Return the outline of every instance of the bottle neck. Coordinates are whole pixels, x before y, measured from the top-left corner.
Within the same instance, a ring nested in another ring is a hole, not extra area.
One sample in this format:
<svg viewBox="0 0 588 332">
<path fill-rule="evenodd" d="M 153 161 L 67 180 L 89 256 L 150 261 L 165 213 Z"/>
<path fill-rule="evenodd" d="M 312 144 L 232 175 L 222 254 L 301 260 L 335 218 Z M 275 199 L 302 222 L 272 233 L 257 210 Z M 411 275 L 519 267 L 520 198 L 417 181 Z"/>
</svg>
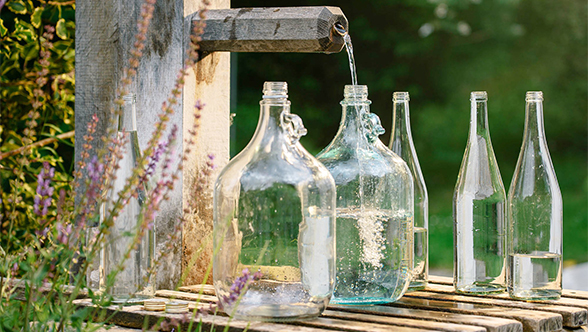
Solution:
<svg viewBox="0 0 588 332">
<path fill-rule="evenodd" d="M 407 148 L 399 145 L 412 145 L 412 139 L 410 123 L 409 106 L 409 100 L 402 100 L 400 101 L 394 101 L 393 107 L 393 111 L 394 115 L 392 127 L 392 151 L 403 151 Z"/>
<path fill-rule="evenodd" d="M 290 102 L 285 98 L 274 98 L 272 99 L 265 99 L 260 102 L 261 109 L 259 124 L 256 130 L 255 135 L 256 138 L 261 140 L 260 144 L 265 145 L 272 144 L 282 140 L 279 138 L 285 136 L 282 124 L 282 113 L 290 114 Z"/>
<path fill-rule="evenodd" d="M 470 134 L 470 138 L 473 139 L 478 136 L 489 138 L 488 113 L 487 115 L 487 100 L 472 99 L 471 104 L 471 111 Z"/>
<path fill-rule="evenodd" d="M 123 132 L 121 131 L 129 132 L 133 131 L 137 131 L 136 116 L 136 100 L 134 94 L 130 94 L 123 97 L 123 104 L 121 112 L 118 121 L 118 131 Z"/>
<path fill-rule="evenodd" d="M 543 108 L 543 102 L 540 100 L 527 100 L 526 104 L 525 115 L 526 116 L 525 120 L 524 141 L 535 140 L 543 140 L 544 138 Z"/>
</svg>

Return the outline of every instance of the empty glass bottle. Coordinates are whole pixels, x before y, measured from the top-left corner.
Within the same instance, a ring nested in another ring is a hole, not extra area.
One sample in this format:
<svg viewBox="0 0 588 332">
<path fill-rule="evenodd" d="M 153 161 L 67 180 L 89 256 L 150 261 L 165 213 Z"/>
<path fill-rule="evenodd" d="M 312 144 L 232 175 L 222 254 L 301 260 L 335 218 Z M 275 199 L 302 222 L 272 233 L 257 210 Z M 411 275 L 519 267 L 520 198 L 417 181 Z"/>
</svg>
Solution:
<svg viewBox="0 0 588 332">
<path fill-rule="evenodd" d="M 453 202 L 454 232 L 454 285 L 457 292 L 484 294 L 496 292 L 501 292 L 505 290 L 505 205 L 506 195 L 490 139 L 487 112 L 487 92 L 471 92 L 471 117 L 468 141 L 455 188 Z"/>
<path fill-rule="evenodd" d="M 412 280 L 409 286 L 409 290 L 416 290 L 423 289 L 427 286 L 428 272 L 428 194 L 412 138 L 409 109 L 409 96 L 408 92 L 393 92 L 393 120 L 390 144 L 390 149 L 398 155 L 407 163 L 414 181 L 414 226 L 413 230 L 414 238 L 414 244 Z"/>
<path fill-rule="evenodd" d="M 507 283 L 510 296 L 525 300 L 544 300 L 557 299 L 561 296 L 562 278 L 562 246 L 563 208 L 562 197 L 546 141 L 543 122 L 543 94 L 539 91 L 531 91 L 526 93 L 525 125 L 523 142 L 508 194 L 507 208 L 508 218 L 508 242 Z"/>
<path fill-rule="evenodd" d="M 367 85 L 347 85 L 344 90 L 343 111 L 341 125 L 334 139 L 317 157 L 329 170 L 334 177 L 337 188 L 337 281 L 332 302 L 343 304 L 358 304 L 385 303 L 395 301 L 404 294 L 410 281 L 412 262 L 413 181 L 407 165 L 402 159 L 387 148 L 377 137 L 384 132 L 377 116 L 369 112 L 369 105 Z"/>
<path fill-rule="evenodd" d="M 267 320 L 284 320 L 318 316 L 326 307 L 332 294 L 335 280 L 335 184 L 328 170 L 303 148 L 298 139 L 307 133 L 299 117 L 290 113 L 290 102 L 287 98 L 287 84 L 283 82 L 265 82 L 259 122 L 255 134 L 245 149 L 232 159 L 222 171 L 215 185 L 214 194 L 214 247 L 216 252 L 213 261 L 214 284 L 222 309 L 227 313 L 244 319 Z"/>
<path fill-rule="evenodd" d="M 154 257 L 154 226 L 147 230 L 133 249 L 135 237 L 141 226 L 141 212 L 145 199 L 146 183 L 142 183 L 135 189 L 137 193 L 136 197 L 131 196 L 127 204 L 120 211 L 110 227 L 106 239 L 106 243 L 101 253 L 100 284 L 101 288 L 107 287 L 109 275 L 116 270 L 130 249 L 129 255 L 124 264 L 124 268 L 118 272 L 111 286 L 107 288 L 107 292 L 112 295 L 114 303 L 139 303 L 155 294 L 153 285 L 154 277 L 149 271 L 152 266 Z M 124 187 L 131 176 L 141 152 L 138 144 L 135 103 L 135 95 L 131 94 L 124 97 L 124 104 L 118 125 L 118 138 L 124 140 L 122 157 L 118 162 L 118 168 L 113 179 L 112 188 L 108 194 L 109 198 L 103 205 L 101 215 L 102 219 L 106 218 L 113 205 L 117 201 L 119 193 Z"/>
</svg>

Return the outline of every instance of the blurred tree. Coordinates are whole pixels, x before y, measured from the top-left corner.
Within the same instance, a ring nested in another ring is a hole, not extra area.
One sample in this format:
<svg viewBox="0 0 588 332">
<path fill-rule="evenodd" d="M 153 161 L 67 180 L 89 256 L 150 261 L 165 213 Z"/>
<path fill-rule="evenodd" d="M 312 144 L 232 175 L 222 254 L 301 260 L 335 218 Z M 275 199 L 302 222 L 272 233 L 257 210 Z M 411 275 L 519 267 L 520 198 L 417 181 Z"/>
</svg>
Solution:
<svg viewBox="0 0 588 332">
<path fill-rule="evenodd" d="M 348 19 L 354 47 L 359 83 L 368 85 L 373 112 L 378 114 L 387 130 L 391 130 L 391 95 L 393 91 L 409 91 L 411 95 L 412 127 L 415 142 L 430 195 L 430 226 L 431 266 L 450 268 L 452 260 L 452 194 L 466 142 L 469 119 L 469 92 L 479 90 L 489 91 L 489 119 L 493 142 L 505 186 L 509 186 L 522 140 L 524 120 L 525 91 L 542 90 L 545 96 L 545 128 L 549 146 L 564 198 L 564 261 L 588 261 L 588 239 L 587 114 L 588 86 L 587 1 L 511 0 L 383 0 L 357 1 L 347 0 L 329 3 L 342 8 Z M 249 141 L 257 123 L 262 83 L 269 80 L 283 80 L 288 82 L 293 111 L 301 116 L 309 132 L 300 142 L 315 155 L 330 142 L 339 125 L 343 86 L 351 81 L 346 54 L 256 54 L 240 53 L 238 57 L 238 94 L 235 123 L 236 140 L 234 151 L 240 151 Z M 260 0 L 232 0 L 232 7 L 253 7 L 276 6 L 275 2 Z M 318 1 L 286 0 L 280 2 L 279 6 L 305 6 L 326 4 Z M 380 138 L 388 144 L 389 132 Z"/>
</svg>

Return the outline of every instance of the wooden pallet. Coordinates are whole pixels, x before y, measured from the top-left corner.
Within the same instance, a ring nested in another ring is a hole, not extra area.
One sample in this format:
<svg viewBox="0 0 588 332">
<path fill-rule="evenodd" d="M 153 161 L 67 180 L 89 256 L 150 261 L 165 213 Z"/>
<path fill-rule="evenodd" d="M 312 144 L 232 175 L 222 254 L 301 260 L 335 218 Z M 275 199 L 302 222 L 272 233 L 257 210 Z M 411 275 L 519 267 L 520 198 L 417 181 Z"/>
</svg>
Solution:
<svg viewBox="0 0 588 332">
<path fill-rule="evenodd" d="M 283 323 L 249 322 L 229 319 L 226 315 L 219 314 L 215 316 L 208 311 L 217 302 L 213 287 L 209 285 L 201 285 L 182 287 L 177 291 L 160 290 L 156 293 L 156 297 L 189 301 L 191 310 L 197 308 L 210 314 L 199 315 L 195 322 L 202 321 L 203 331 L 215 330 L 222 332 L 227 325 L 230 331 L 298 331 L 302 332 L 323 331 L 396 331 L 401 332 L 432 331 L 465 332 L 556 331 L 588 331 L 588 292 L 564 290 L 562 299 L 555 301 L 525 302 L 511 299 L 505 294 L 482 296 L 468 296 L 454 293 L 451 278 L 431 277 L 430 284 L 425 290 L 408 293 L 397 302 L 385 305 L 361 306 L 330 305 L 320 318 Z M 117 325 L 120 331 L 132 331 L 175 319 L 177 321 L 185 319 L 184 315 L 144 311 L 142 306 L 112 307 L 106 308 L 108 314 L 113 316 L 111 322 Z M 92 305 L 88 300 L 76 300 L 82 305 Z M 189 323 L 182 322 L 182 332 L 188 328 Z"/>
</svg>

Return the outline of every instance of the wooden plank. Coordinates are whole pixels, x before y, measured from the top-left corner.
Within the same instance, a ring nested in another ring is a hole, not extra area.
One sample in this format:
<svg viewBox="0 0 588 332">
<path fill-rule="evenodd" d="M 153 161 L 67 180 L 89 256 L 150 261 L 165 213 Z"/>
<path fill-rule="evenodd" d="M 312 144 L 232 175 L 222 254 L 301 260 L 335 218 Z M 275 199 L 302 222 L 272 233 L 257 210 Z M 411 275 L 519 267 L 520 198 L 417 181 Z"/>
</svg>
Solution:
<svg viewBox="0 0 588 332">
<path fill-rule="evenodd" d="M 330 305 L 328 309 L 349 312 L 363 313 L 373 315 L 410 318 L 438 322 L 443 322 L 484 327 L 489 332 L 523 332 L 522 324 L 517 320 L 468 314 L 449 313 L 429 310 L 409 309 L 400 307 L 382 306 L 359 306 L 337 305 Z"/>
<path fill-rule="evenodd" d="M 588 300 L 588 291 L 575 290 L 571 290 L 563 289 L 562 292 L 562 296 L 571 298 L 575 298 L 579 299 Z"/>
<path fill-rule="evenodd" d="M 533 303 L 538 303 L 553 304 L 576 307 L 588 309 L 588 301 L 583 301 L 588 299 L 588 292 L 572 290 L 568 290 L 564 289 L 562 292 L 562 296 L 559 300 L 545 301 L 533 301 Z M 431 284 L 448 285 L 452 286 L 453 290 L 453 279 L 449 277 L 429 276 L 429 281 Z M 491 297 L 499 299 L 509 299 L 515 301 L 523 301 L 521 300 L 513 299 L 506 293 L 499 294 L 495 294 L 483 295 L 485 297 Z"/>
<path fill-rule="evenodd" d="M 140 329 L 146 324 L 149 328 L 165 320 L 170 321 L 174 319 L 179 322 L 182 331 L 188 330 L 189 322 L 181 322 L 185 319 L 183 314 L 172 314 L 161 312 L 145 311 L 141 305 L 123 307 L 111 306 L 102 309 L 107 315 L 112 317 L 110 323 L 123 327 Z M 330 331 L 334 330 L 330 328 L 324 329 L 313 326 L 302 326 L 263 322 L 250 322 L 239 320 L 232 320 L 224 316 L 200 315 L 194 321 L 193 329 L 197 325 L 199 321 L 202 321 L 202 330 L 210 330 L 213 326 L 220 330 L 226 326 L 230 326 L 229 331 L 237 331 L 270 332 L 321 332 Z M 93 306 L 90 300 L 77 300 L 76 303 L 81 306 Z M 413 329 L 405 332 L 412 332 L 417 331 Z M 170 329 L 165 329 L 161 331 L 170 331 Z"/>
<path fill-rule="evenodd" d="M 405 327 L 397 326 L 393 326 L 382 324 L 359 322 L 339 319 L 318 317 L 320 318 L 294 321 L 288 323 L 299 326 L 314 327 L 334 330 L 333 329 L 344 331 L 359 331 L 382 332 L 387 332 L 391 331 L 400 332 L 412 332 L 433 331 L 437 331 L 434 329 Z"/>
<path fill-rule="evenodd" d="M 206 285 L 208 284 L 203 285 L 199 284 L 201 285 L 192 285 L 179 287 L 179 291 L 199 294 L 201 292 L 206 295 L 215 296 L 215 290 L 213 286 L 211 285 Z"/>
<path fill-rule="evenodd" d="M 486 332 L 485 328 L 477 326 L 456 324 L 414 319 L 400 318 L 395 317 L 374 315 L 331 310 L 325 310 L 321 317 L 329 318 L 333 318 L 365 322 L 385 324 L 389 325 L 430 329 L 441 331 L 456 332 L 464 331 L 465 332 Z"/>
<path fill-rule="evenodd" d="M 164 290 L 156 291 L 155 295 L 159 297 L 197 302 L 212 303 L 217 303 L 217 298 L 216 296 L 193 294 L 195 293 L 190 293 L 175 291 Z"/>
<path fill-rule="evenodd" d="M 452 302 L 427 299 L 404 297 L 399 300 L 388 305 L 393 306 L 419 309 L 444 311 L 456 313 L 481 315 L 511 319 L 515 319 L 519 321 L 523 324 L 523 331 L 527 332 L 536 331 L 557 331 L 563 328 L 561 315 L 547 312 L 519 309 L 503 308 L 477 304 L 458 302 Z"/>
<path fill-rule="evenodd" d="M 582 308 L 556 305 L 541 304 L 519 301 L 514 301 L 510 299 L 500 299 L 476 296 L 459 295 L 452 293 L 452 286 L 438 285 L 432 284 L 427 287 L 426 291 L 420 291 L 408 293 L 404 296 L 411 297 L 426 298 L 447 301 L 453 301 L 482 304 L 525 309 L 547 311 L 560 314 L 563 318 L 563 325 L 566 327 L 578 327 L 586 324 L 587 321 L 588 311 Z"/>
</svg>

